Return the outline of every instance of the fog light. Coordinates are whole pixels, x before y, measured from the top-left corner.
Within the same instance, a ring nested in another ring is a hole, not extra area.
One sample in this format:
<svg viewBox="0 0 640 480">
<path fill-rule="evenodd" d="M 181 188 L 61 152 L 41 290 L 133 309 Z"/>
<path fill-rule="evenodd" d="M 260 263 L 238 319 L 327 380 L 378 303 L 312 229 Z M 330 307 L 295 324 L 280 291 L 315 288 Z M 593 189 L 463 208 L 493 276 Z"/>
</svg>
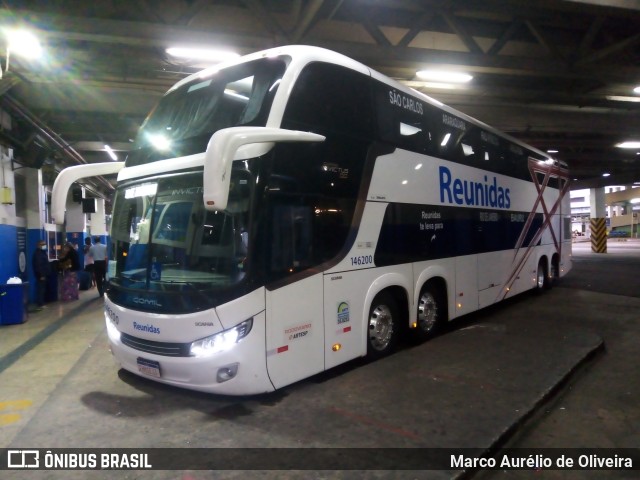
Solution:
<svg viewBox="0 0 640 480">
<path fill-rule="evenodd" d="M 238 371 L 239 363 L 235 363 L 219 368 L 216 377 L 218 383 L 222 383 L 232 379 L 236 376 Z"/>
</svg>

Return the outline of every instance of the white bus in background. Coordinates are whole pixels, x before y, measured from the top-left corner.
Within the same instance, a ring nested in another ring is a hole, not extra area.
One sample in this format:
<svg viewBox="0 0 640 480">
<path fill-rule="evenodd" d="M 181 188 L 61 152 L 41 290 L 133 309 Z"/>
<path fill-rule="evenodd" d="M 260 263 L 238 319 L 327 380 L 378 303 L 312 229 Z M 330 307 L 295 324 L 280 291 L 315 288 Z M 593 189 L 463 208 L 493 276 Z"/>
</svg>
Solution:
<svg viewBox="0 0 640 480">
<path fill-rule="evenodd" d="M 111 352 L 121 368 L 164 383 L 200 391 L 229 394 L 254 394 L 272 391 L 358 357 L 378 358 L 392 352 L 403 332 L 422 340 L 434 334 L 443 323 L 527 290 L 546 288 L 571 268 L 571 228 L 567 168 L 549 156 L 339 54 L 315 47 L 291 46 L 260 52 L 188 77 L 170 89 L 143 124 L 126 162 L 71 167 L 60 173 L 53 191 L 54 218 L 61 223 L 68 187 L 79 178 L 118 172 L 110 232 L 109 281 L 104 308 Z"/>
</svg>

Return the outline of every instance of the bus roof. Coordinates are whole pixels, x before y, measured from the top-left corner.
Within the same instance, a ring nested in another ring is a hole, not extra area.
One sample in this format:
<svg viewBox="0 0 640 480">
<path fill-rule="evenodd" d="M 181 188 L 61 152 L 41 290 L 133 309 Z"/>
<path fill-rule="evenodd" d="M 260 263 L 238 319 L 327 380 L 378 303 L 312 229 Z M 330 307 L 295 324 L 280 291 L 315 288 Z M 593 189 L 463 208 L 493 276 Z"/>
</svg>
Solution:
<svg viewBox="0 0 640 480">
<path fill-rule="evenodd" d="M 256 52 L 231 61 L 218 64 L 191 75 L 176 83 L 167 93 L 172 91 L 189 82 L 211 75 L 220 70 L 228 67 L 264 58 L 284 56 L 289 56 L 292 60 L 292 66 L 300 71 L 307 63 L 316 62 L 324 62 L 339 65 L 360 72 L 407 94 L 418 98 L 438 108 L 492 133 L 508 141 L 535 153 L 546 159 L 555 160 L 550 155 L 527 144 L 489 125 L 466 114 L 446 105 L 439 101 L 423 93 L 409 87 L 349 57 L 331 50 L 319 47 L 303 45 L 287 45 Z M 566 163 L 558 161 L 560 165 L 566 167 Z"/>
</svg>

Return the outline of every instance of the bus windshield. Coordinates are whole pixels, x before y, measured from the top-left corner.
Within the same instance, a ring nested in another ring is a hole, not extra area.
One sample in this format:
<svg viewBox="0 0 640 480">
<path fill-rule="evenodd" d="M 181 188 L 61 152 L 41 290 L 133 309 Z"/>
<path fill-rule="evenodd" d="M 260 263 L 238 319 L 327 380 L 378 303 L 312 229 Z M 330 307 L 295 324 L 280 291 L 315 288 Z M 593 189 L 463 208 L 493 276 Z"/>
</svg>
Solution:
<svg viewBox="0 0 640 480">
<path fill-rule="evenodd" d="M 205 74 L 167 93 L 145 120 L 139 131 L 132 149 L 126 160 L 127 167 L 204 152 L 211 135 L 221 129 L 236 126 L 265 126 L 271 103 L 286 67 L 282 58 L 265 58 Z"/>
<path fill-rule="evenodd" d="M 170 175 L 118 187 L 115 197 L 111 237 L 110 284 L 120 304 L 138 309 L 152 309 L 157 305 L 164 306 L 163 311 L 171 304 L 171 311 L 198 310 L 215 306 L 215 294 L 226 291 L 244 281 L 248 250 L 249 207 L 251 195 L 251 174 L 246 170 L 235 169 L 232 173 L 228 208 L 223 212 L 209 212 L 204 209 L 202 197 L 202 172 Z M 152 294 L 156 300 L 143 303 L 140 294 Z"/>
</svg>

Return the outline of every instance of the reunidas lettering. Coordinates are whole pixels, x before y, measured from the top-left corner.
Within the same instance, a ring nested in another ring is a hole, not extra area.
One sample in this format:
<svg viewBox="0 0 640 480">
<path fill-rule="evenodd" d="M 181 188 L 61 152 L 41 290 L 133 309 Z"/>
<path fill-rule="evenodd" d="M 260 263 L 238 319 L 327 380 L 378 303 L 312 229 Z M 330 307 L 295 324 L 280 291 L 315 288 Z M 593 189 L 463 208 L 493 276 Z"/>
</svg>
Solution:
<svg viewBox="0 0 640 480">
<path fill-rule="evenodd" d="M 138 323 L 134 321 L 133 324 L 134 329 L 141 331 L 142 331 L 155 334 L 160 334 L 160 328 L 153 326 L 155 325 L 149 324 L 144 325 L 142 324 L 138 324 Z"/>
<path fill-rule="evenodd" d="M 510 196 L 510 189 L 498 185 L 495 175 L 490 181 L 487 175 L 484 176 L 484 183 L 461 179 L 452 177 L 451 171 L 447 167 L 439 166 L 440 199 L 441 203 L 445 203 L 461 205 L 476 206 L 508 209 L 511 205 Z"/>
</svg>

